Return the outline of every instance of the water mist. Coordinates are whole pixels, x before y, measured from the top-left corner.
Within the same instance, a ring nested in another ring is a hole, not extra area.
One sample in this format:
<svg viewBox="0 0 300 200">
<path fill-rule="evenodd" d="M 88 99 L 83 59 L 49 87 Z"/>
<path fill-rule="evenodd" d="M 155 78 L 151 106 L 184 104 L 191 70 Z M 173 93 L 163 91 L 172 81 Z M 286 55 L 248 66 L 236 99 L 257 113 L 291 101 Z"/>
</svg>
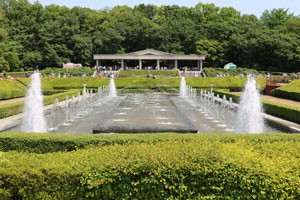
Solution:
<svg viewBox="0 0 300 200">
<path fill-rule="evenodd" d="M 246 84 L 245 88 L 240 101 L 240 105 L 237 113 L 236 128 L 236 132 L 239 133 L 260 133 L 264 132 L 264 121 L 262 113 L 262 107 L 260 99 L 259 91 L 256 87 L 256 82 L 254 78 L 253 77 L 249 77 Z"/>
<path fill-rule="evenodd" d="M 41 84 L 40 73 L 36 72 L 33 72 L 35 73 L 31 75 L 31 83 L 28 90 L 27 91 L 25 105 L 23 120 L 22 122 L 21 129 L 24 132 L 46 132 L 47 128 L 45 119 L 44 115 L 43 102 L 43 97 L 41 91 Z"/>
</svg>

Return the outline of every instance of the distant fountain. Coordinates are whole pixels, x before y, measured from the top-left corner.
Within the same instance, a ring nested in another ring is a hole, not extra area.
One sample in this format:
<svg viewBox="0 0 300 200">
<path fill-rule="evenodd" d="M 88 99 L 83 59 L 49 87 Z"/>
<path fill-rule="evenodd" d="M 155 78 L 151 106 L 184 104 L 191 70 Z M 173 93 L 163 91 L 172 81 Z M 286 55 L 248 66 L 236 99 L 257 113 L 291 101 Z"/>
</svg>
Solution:
<svg viewBox="0 0 300 200">
<path fill-rule="evenodd" d="M 115 84 L 114 79 L 112 76 L 110 79 L 109 88 L 109 92 L 108 96 L 111 97 L 117 97 L 117 92 Z"/>
<path fill-rule="evenodd" d="M 22 132 L 46 132 L 47 128 L 45 119 L 44 114 L 43 101 L 43 97 L 41 91 L 41 84 L 40 73 L 36 72 L 33 72 L 35 73 L 31 75 L 31 83 L 26 95 L 26 99 L 25 106 L 24 115 L 21 127 Z"/>
<path fill-rule="evenodd" d="M 180 96 L 182 97 L 186 97 L 187 95 L 187 87 L 186 82 L 184 77 L 181 77 L 180 88 Z"/>
<path fill-rule="evenodd" d="M 259 92 L 256 87 L 256 82 L 254 78 L 253 77 L 249 77 L 246 84 L 243 94 L 241 98 L 240 105 L 237 113 L 236 128 L 236 132 L 241 133 L 260 133 L 264 132 L 264 122 L 262 112 L 262 105 L 261 105 Z"/>
</svg>

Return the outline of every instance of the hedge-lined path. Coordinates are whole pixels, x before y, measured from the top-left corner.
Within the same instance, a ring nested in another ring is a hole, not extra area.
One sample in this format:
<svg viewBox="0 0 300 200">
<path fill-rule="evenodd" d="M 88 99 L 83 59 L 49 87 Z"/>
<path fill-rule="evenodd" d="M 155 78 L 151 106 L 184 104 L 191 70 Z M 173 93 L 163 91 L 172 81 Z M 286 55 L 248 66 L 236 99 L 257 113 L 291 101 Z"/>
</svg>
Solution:
<svg viewBox="0 0 300 200">
<path fill-rule="evenodd" d="M 284 104 L 294 106 L 299 106 L 300 108 L 300 102 L 287 99 L 286 99 L 275 97 L 268 95 L 260 95 L 262 101 L 263 100 L 272 102 L 281 103 L 279 104 Z M 239 92 L 231 92 L 234 94 L 240 95 L 243 93 Z"/>
<path fill-rule="evenodd" d="M 20 97 L 22 98 L 17 98 L 6 100 L 0 100 L 0 105 L 2 105 L 18 102 L 25 101 L 25 98 L 27 97 Z"/>
<path fill-rule="evenodd" d="M 264 100 L 268 101 L 275 102 L 282 104 L 285 104 L 293 106 L 299 106 L 300 108 L 300 102 L 287 99 L 284 99 L 271 96 L 267 95 L 261 95 L 261 99 Z"/>
</svg>

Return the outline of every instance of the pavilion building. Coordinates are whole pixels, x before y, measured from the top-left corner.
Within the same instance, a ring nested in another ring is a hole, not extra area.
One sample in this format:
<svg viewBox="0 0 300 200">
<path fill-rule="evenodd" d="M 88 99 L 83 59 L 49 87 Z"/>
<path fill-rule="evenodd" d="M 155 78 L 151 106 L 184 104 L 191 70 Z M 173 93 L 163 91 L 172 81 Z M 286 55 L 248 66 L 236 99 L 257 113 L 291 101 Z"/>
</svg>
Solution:
<svg viewBox="0 0 300 200">
<path fill-rule="evenodd" d="M 174 61 L 174 69 L 178 69 L 178 61 L 195 61 L 197 71 L 203 72 L 203 61 L 205 60 L 205 56 L 204 55 L 200 55 L 192 54 L 188 55 L 174 54 L 155 50 L 151 49 L 146 49 L 144 50 L 139 51 L 123 54 L 94 54 L 93 57 L 95 61 L 96 59 L 96 66 L 100 66 L 101 65 L 101 61 L 106 60 L 117 60 L 121 61 L 121 66 L 118 66 L 119 69 L 123 69 L 124 71 L 125 67 L 125 62 L 128 61 L 135 60 L 139 63 L 137 67 L 140 70 L 144 69 L 147 66 L 143 66 L 143 61 L 156 60 L 156 67 L 157 71 L 162 69 L 160 61 Z M 186 69 L 189 70 L 191 69 Z"/>
</svg>

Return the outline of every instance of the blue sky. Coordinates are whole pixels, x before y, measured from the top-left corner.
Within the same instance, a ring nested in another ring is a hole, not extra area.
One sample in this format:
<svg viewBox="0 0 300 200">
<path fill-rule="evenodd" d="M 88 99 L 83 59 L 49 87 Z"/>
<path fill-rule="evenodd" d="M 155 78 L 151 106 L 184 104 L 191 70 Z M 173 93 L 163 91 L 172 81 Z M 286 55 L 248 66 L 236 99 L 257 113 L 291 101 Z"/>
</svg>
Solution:
<svg viewBox="0 0 300 200">
<path fill-rule="evenodd" d="M 131 7 L 142 3 L 147 4 L 151 4 L 160 6 L 161 5 L 173 5 L 175 4 L 181 6 L 194 7 L 198 2 L 207 3 L 213 3 L 219 7 L 232 7 L 241 12 L 241 14 L 254 14 L 259 18 L 264 10 L 271 10 L 275 8 L 282 8 L 289 9 L 289 11 L 295 15 L 300 15 L 300 0 L 201 0 L 155 0 L 151 0 L 153 1 L 147 0 L 142 1 L 134 0 L 102 0 L 38 0 L 43 6 L 53 4 L 64 6 L 63 5 L 71 8 L 75 6 L 86 7 L 93 9 L 98 10 L 102 9 L 106 7 L 113 7 L 117 5 L 127 5 Z M 37 0 L 28 0 L 32 3 Z"/>
</svg>

